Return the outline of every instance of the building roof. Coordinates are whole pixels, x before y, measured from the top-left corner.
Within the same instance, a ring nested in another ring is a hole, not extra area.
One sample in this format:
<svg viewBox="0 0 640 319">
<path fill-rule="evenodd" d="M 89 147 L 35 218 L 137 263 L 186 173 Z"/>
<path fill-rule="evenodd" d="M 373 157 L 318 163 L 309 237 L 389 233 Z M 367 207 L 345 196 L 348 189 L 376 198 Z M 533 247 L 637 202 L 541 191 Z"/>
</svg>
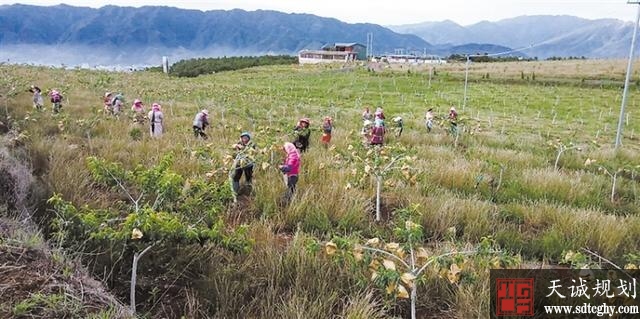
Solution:
<svg viewBox="0 0 640 319">
<path fill-rule="evenodd" d="M 363 46 L 365 46 L 359 43 L 354 42 L 352 43 L 335 43 L 335 46 L 338 47 L 338 46 L 343 47 L 350 47 L 358 45 Z"/>
<path fill-rule="evenodd" d="M 311 54 L 326 55 L 345 55 L 352 54 L 354 53 L 342 51 L 337 51 L 317 50 L 302 50 L 298 53 L 301 54 L 307 53 Z"/>
<path fill-rule="evenodd" d="M 353 42 L 351 43 L 328 43 L 323 46 L 322 45 L 322 49 L 340 47 L 351 47 L 359 45 L 364 47 L 365 46 L 359 43 Z"/>
</svg>

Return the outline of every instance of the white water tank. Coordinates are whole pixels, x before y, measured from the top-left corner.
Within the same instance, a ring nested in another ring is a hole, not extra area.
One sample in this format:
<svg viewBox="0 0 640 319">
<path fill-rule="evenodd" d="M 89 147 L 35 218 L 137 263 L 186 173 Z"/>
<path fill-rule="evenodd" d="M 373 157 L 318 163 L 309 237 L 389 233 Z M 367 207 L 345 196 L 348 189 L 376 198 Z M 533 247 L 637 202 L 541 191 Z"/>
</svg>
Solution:
<svg viewBox="0 0 640 319">
<path fill-rule="evenodd" d="M 169 65 L 168 58 L 167 56 L 163 56 L 162 58 L 162 62 L 163 72 L 167 74 L 168 74 L 169 70 Z"/>
</svg>

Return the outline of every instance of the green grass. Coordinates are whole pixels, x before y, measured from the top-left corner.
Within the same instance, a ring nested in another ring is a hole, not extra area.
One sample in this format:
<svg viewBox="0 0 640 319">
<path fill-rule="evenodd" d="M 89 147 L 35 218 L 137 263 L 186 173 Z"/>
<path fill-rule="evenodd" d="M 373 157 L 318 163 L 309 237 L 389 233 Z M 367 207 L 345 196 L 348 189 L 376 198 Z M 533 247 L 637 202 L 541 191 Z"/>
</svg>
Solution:
<svg viewBox="0 0 640 319">
<path fill-rule="evenodd" d="M 251 130 L 258 145 L 264 149 L 260 162 L 270 162 L 269 169 L 256 168 L 253 197 L 238 215 L 231 207 L 227 218 L 251 224 L 251 235 L 260 243 L 250 255 L 232 257 L 237 268 L 225 267 L 202 275 L 211 285 L 186 294 L 196 316 L 225 317 L 246 311 L 258 317 L 297 317 L 304 308 L 310 318 L 324 318 L 329 314 L 351 318 L 367 318 L 406 313 L 406 308 L 387 308 L 377 295 L 369 295 L 366 288 L 349 290 L 337 277 L 355 283 L 357 276 L 327 274 L 335 267 L 300 252 L 300 238 L 275 250 L 265 246 L 278 244 L 278 234 L 295 232 L 325 240 L 337 235 L 392 237 L 389 224 L 376 224 L 371 213 L 375 191 L 372 180 L 347 190 L 354 169 L 363 169 L 353 162 L 338 159 L 350 145 L 359 144 L 360 114 L 365 106 L 383 107 L 388 119 L 398 115 L 405 119 L 405 131 L 400 138 L 388 136 L 388 144 L 409 146 L 418 183 L 406 183 L 399 172 L 392 173 L 383 190 L 383 198 L 392 208 L 419 204 L 419 220 L 427 234 L 424 245 L 435 245 L 449 240 L 474 245 L 484 236 L 493 236 L 504 248 L 531 261 L 559 261 L 563 250 L 587 247 L 622 265 L 626 253 L 637 253 L 640 243 L 633 234 L 640 230 L 640 203 L 637 192 L 639 156 L 638 88 L 631 87 L 623 150 L 617 154 L 612 150 L 622 90 L 615 86 L 583 85 L 582 76 L 536 72 L 537 81 L 521 81 L 514 64 L 504 64 L 505 72 L 492 72 L 489 80 L 479 78 L 481 73 L 472 73 L 466 106 L 462 108 L 463 74 L 454 66 L 440 70 L 428 86 L 428 73 L 387 71 L 376 73 L 360 68 L 340 68 L 328 66 L 283 66 L 261 67 L 185 79 L 169 77 L 156 73 L 109 73 L 80 70 L 68 70 L 0 65 L 5 80 L 61 88 L 68 99 L 60 116 L 33 112 L 27 92 L 14 95 L 5 102 L 18 127 L 29 136 L 28 144 L 33 154 L 44 154 L 48 159 L 45 181 L 65 198 L 79 205 L 109 206 L 114 196 L 95 186 L 84 165 L 86 156 L 98 156 L 131 168 L 138 164 L 153 164 L 171 150 L 177 156 L 173 169 L 187 177 L 213 172 L 212 181 L 226 182 L 227 156 L 241 131 Z M 312 118 L 312 147 L 303 157 L 301 174 L 295 201 L 287 208 L 278 207 L 279 197 L 285 192 L 281 176 L 273 167 L 284 157 L 279 147 L 300 116 Z M 139 127 L 127 116 L 116 119 L 100 114 L 102 94 L 106 91 L 123 91 L 128 103 L 140 97 L 147 107 L 154 102 L 162 103 L 168 131 L 161 140 L 150 140 L 147 126 Z M 488 290 L 483 282 L 453 292 L 442 286 L 434 287 L 433 298 L 419 298 L 422 312 L 442 306 L 433 300 L 446 297 L 457 317 L 486 316 Z M 464 129 L 455 148 L 453 137 L 446 135 L 446 123 L 437 126 L 427 135 L 422 118 L 429 107 L 442 118 L 452 104 L 457 107 Z M 209 108 L 212 121 L 208 141 L 194 140 L 190 130 L 192 117 L 202 108 Z M 326 115 L 334 117 L 335 127 L 332 142 L 336 149 L 324 150 L 319 144 L 321 119 Z M 596 169 L 600 165 L 629 169 L 618 181 L 614 202 L 610 202 L 611 178 Z M 558 142 L 582 146 L 562 154 L 558 170 L 554 170 Z M 247 293 L 252 289 L 264 292 L 265 300 Z M 237 301 L 241 296 L 248 303 L 244 310 Z M 597 165 L 585 166 L 585 159 L 595 159 Z M 133 133 L 138 127 L 143 134 L 140 140 Z M 447 234 L 455 226 L 453 239 Z"/>
</svg>

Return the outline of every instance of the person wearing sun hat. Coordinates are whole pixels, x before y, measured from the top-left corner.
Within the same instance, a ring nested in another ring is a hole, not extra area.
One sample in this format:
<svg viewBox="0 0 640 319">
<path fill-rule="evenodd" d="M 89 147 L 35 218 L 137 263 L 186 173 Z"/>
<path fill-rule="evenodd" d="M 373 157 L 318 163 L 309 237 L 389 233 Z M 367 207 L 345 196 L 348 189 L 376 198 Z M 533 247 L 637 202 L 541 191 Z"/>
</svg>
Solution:
<svg viewBox="0 0 640 319">
<path fill-rule="evenodd" d="M 321 143 L 327 148 L 329 143 L 330 143 L 332 135 L 333 122 L 331 117 L 329 116 L 325 116 L 322 126 L 322 131 L 323 133 L 321 139 Z"/>
<path fill-rule="evenodd" d="M 365 144 L 369 143 L 371 136 L 372 127 L 373 123 L 371 120 L 365 120 L 363 124 L 363 126 L 360 133 L 361 136 L 363 141 L 363 144 Z"/>
<path fill-rule="evenodd" d="M 300 152 L 305 152 L 309 146 L 309 142 L 310 136 L 311 131 L 309 127 L 311 121 L 307 118 L 301 118 L 294 129 L 294 134 L 295 138 L 293 143 Z"/>
<path fill-rule="evenodd" d="M 40 88 L 34 85 L 31 85 L 29 92 L 33 93 L 33 95 L 32 99 L 34 108 L 35 108 L 39 111 L 43 109 L 44 105 L 44 101 L 41 94 L 42 92 Z"/>
<path fill-rule="evenodd" d="M 370 111 L 369 107 L 365 107 L 365 108 L 362 114 L 362 120 L 365 121 L 369 120 L 369 121 L 373 120 L 373 116 Z"/>
<path fill-rule="evenodd" d="M 145 113 L 143 102 L 139 99 L 135 99 L 132 105 L 131 110 L 133 111 L 134 115 L 134 122 L 141 124 L 144 122 L 144 111 Z"/>
<path fill-rule="evenodd" d="M 158 138 L 162 136 L 163 132 L 164 117 L 161 108 L 160 104 L 156 103 L 152 103 L 152 110 L 148 113 L 148 117 L 150 120 L 150 132 L 152 137 L 156 137 Z"/>
<path fill-rule="evenodd" d="M 110 92 L 105 92 L 104 99 L 103 97 L 104 110 L 105 114 L 113 114 L 112 105 L 112 93 Z"/>
<path fill-rule="evenodd" d="M 384 136 L 386 132 L 383 119 L 377 118 L 374 123 L 374 126 L 372 130 L 371 129 L 371 134 L 370 145 L 374 146 L 377 145 L 382 146 L 384 141 Z"/>
<path fill-rule="evenodd" d="M 395 125 L 394 129 L 395 135 L 396 137 L 400 137 L 403 131 L 403 119 L 401 116 L 397 116 L 392 119 Z"/>
<path fill-rule="evenodd" d="M 119 115 L 122 110 L 124 102 L 124 95 L 121 93 L 117 93 L 112 99 L 111 101 L 112 111 L 114 115 Z"/>
<path fill-rule="evenodd" d="M 457 134 L 457 130 L 458 114 L 454 106 L 451 106 L 448 117 L 448 119 L 450 123 L 450 130 L 453 135 L 455 135 Z"/>
<path fill-rule="evenodd" d="M 300 153 L 293 143 L 286 142 L 283 146 L 283 151 L 285 152 L 286 156 L 283 164 L 278 167 L 283 174 L 287 189 L 284 196 L 284 200 L 285 204 L 289 204 L 293 196 L 298 179 L 299 170 L 300 166 Z"/>
<path fill-rule="evenodd" d="M 59 113 L 61 108 L 62 108 L 62 103 L 63 97 L 61 93 L 57 90 L 56 89 L 52 89 L 49 93 L 51 103 L 53 103 L 53 113 L 55 114 Z"/>
<path fill-rule="evenodd" d="M 204 109 L 199 112 L 196 115 L 193 121 L 193 128 L 194 136 L 197 138 L 202 137 L 203 139 L 207 139 L 208 137 L 206 133 L 205 132 L 207 126 L 209 126 L 208 115 L 209 114 L 208 110 Z"/>
<path fill-rule="evenodd" d="M 235 155 L 234 163 L 232 179 L 232 190 L 237 195 L 240 188 L 240 180 L 243 174 L 244 174 L 246 182 L 250 187 L 252 183 L 253 170 L 255 161 L 254 158 L 256 151 L 255 143 L 252 141 L 252 137 L 250 133 L 245 131 L 240 134 L 240 140 L 234 145 Z"/>
<path fill-rule="evenodd" d="M 433 109 L 431 108 L 429 108 L 425 115 L 425 124 L 428 132 L 432 132 L 431 131 L 433 127 L 433 121 L 435 117 L 433 113 Z"/>
</svg>

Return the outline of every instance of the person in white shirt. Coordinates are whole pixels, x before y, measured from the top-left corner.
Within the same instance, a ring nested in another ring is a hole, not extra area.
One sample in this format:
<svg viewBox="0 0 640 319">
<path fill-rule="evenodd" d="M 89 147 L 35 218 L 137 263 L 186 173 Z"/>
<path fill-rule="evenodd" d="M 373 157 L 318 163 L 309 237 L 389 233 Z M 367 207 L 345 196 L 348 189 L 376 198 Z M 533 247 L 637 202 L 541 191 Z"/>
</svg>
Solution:
<svg viewBox="0 0 640 319">
<path fill-rule="evenodd" d="M 153 103 L 152 108 L 148 115 L 150 122 L 150 132 L 152 137 L 161 137 L 163 133 L 163 122 L 164 118 L 161 110 L 161 106 L 157 103 Z"/>
<path fill-rule="evenodd" d="M 434 116 L 432 107 L 426 113 L 425 118 L 425 122 L 428 132 L 431 132 L 433 125 Z"/>
</svg>

